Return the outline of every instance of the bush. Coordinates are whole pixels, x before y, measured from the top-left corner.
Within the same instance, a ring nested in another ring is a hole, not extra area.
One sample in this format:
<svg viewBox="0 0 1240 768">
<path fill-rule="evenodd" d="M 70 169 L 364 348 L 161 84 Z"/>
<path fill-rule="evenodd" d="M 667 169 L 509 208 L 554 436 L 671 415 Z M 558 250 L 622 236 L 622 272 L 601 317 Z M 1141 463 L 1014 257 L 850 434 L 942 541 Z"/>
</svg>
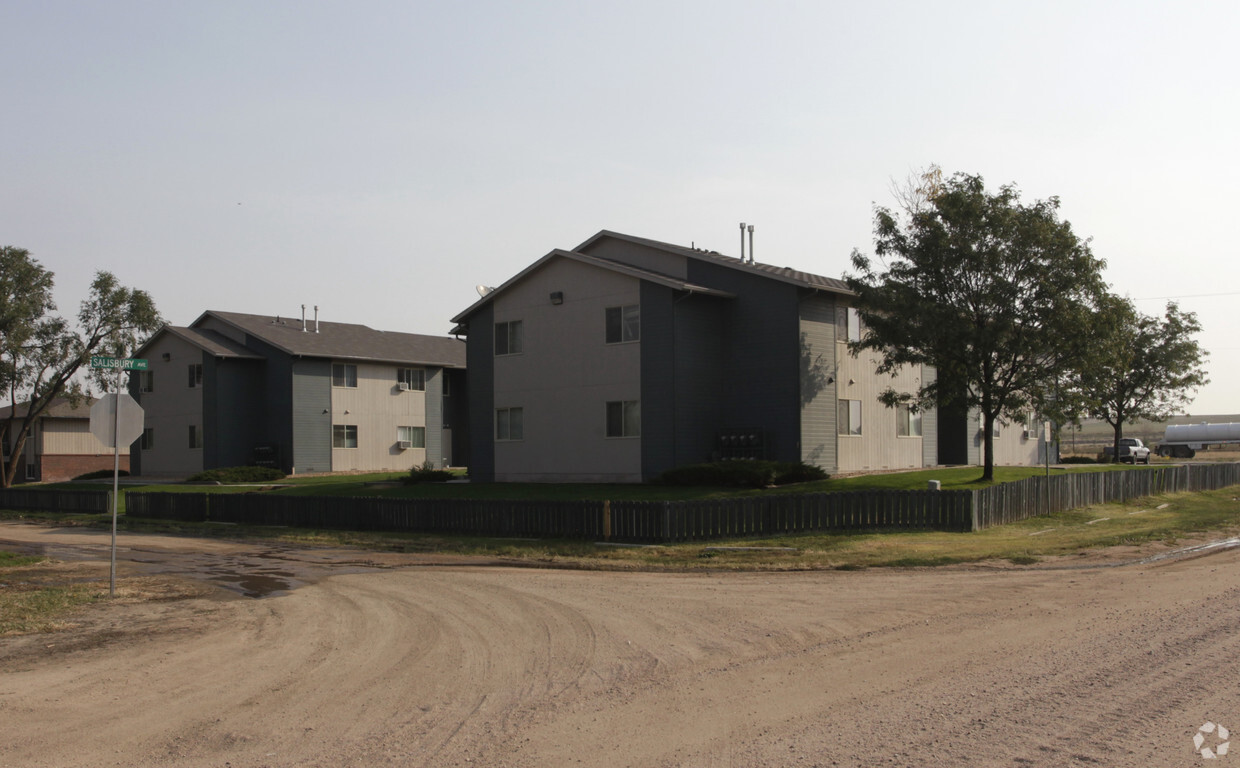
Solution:
<svg viewBox="0 0 1240 768">
<path fill-rule="evenodd" d="M 434 468 L 433 464 L 429 460 L 422 465 L 414 468 L 404 480 L 405 484 L 414 484 L 438 482 L 445 482 L 454 478 L 453 473 L 447 470 L 439 469 Z"/>
<path fill-rule="evenodd" d="M 800 462 L 780 462 L 756 460 L 731 460 L 684 466 L 667 471 L 653 481 L 658 484 L 681 486 L 716 486 L 761 488 L 773 485 L 781 485 L 825 479 L 829 476 L 820 468 Z"/>
<path fill-rule="evenodd" d="M 1099 463 L 1097 458 L 1086 456 L 1069 456 L 1060 458 L 1059 464 L 1095 464 Z"/>
<path fill-rule="evenodd" d="M 216 482 L 225 483 L 268 482 L 284 479 L 287 475 L 274 468 L 251 466 L 241 466 L 207 470 L 188 477 L 188 482 Z"/>
<path fill-rule="evenodd" d="M 110 469 L 105 470 L 97 470 L 74 477 L 73 480 L 90 480 L 108 478 L 113 477 L 114 471 Z M 119 477 L 126 477 L 130 474 L 128 471 L 121 469 L 118 474 Z"/>
</svg>

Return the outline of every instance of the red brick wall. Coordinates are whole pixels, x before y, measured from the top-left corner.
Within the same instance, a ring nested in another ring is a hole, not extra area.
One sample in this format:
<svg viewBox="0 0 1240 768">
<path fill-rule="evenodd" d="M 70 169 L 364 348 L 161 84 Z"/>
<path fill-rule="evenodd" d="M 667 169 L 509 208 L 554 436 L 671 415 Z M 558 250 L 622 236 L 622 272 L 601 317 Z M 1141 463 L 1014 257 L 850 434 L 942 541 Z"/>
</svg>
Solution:
<svg viewBox="0 0 1240 768">
<path fill-rule="evenodd" d="M 39 475 L 37 479 L 43 482 L 56 482 L 68 480 L 86 473 L 101 470 L 112 470 L 114 466 L 114 457 L 108 453 L 100 455 L 44 455 L 39 458 L 41 466 L 36 469 Z M 120 455 L 120 470 L 129 471 L 129 455 Z M 19 470 L 19 482 L 25 470 Z"/>
</svg>

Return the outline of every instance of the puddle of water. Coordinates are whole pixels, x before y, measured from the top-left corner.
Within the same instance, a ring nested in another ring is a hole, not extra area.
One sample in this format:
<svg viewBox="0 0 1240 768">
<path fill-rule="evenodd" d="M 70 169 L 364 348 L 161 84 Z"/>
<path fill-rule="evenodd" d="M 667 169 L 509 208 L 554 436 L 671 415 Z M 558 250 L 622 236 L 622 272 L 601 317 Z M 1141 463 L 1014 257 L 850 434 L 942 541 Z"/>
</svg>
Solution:
<svg viewBox="0 0 1240 768">
<path fill-rule="evenodd" d="M 291 581 L 285 579 L 258 573 L 226 573 L 214 576 L 210 579 L 229 589 L 239 592 L 247 597 L 260 598 L 289 591 L 292 587 Z"/>
</svg>

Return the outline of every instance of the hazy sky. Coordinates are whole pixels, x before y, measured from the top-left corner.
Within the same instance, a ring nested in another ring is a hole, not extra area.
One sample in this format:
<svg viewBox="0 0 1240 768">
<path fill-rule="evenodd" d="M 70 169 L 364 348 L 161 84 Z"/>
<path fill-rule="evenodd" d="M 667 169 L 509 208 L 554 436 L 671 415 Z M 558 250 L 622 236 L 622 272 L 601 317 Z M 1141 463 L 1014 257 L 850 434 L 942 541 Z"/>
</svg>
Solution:
<svg viewBox="0 0 1240 768">
<path fill-rule="evenodd" d="M 602 228 L 739 255 L 739 221 L 754 223 L 757 260 L 831 276 L 844 274 L 852 248 L 872 250 L 872 206 L 891 204 L 890 183 L 931 163 L 1019 186 L 1027 201 L 1059 195 L 1062 215 L 1107 263 L 1107 280 L 1149 314 L 1171 297 L 1200 317 L 1212 381 L 1189 410 L 1196 413 L 1240 413 L 1240 291 L 1235 234 L 1240 2 L 744 2 L 733 0 L 590 2 L 173 2 L 0 0 L 0 244 L 24 247 L 56 274 L 61 311 L 74 314 L 95 269 L 150 291 L 168 321 L 185 326 L 206 309 L 298 316 L 301 304 L 319 305 L 321 318 L 417 333 L 446 334 L 451 317 L 474 302 L 477 283 L 496 285 L 554 248 L 572 248 Z"/>
</svg>

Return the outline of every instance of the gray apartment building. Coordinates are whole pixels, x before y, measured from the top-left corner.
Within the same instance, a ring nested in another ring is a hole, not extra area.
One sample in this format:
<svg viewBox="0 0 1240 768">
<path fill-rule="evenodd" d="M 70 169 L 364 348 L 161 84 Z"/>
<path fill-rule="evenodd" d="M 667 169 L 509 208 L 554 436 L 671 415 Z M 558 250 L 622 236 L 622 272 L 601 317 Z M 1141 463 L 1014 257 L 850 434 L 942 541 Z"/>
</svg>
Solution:
<svg viewBox="0 0 1240 768">
<path fill-rule="evenodd" d="M 453 338 L 375 330 L 363 325 L 302 319 L 207 310 L 188 327 L 164 326 L 135 355 L 149 360 L 149 370 L 133 374 L 129 389 L 145 409 L 146 431 L 131 451 L 132 472 L 143 475 L 182 476 L 206 469 L 255 464 L 275 466 L 290 474 L 351 471 L 405 470 L 428 461 L 436 467 L 465 464 L 468 448 L 466 430 L 465 343 Z"/>
<path fill-rule="evenodd" d="M 877 397 L 888 386 L 911 389 L 934 371 L 920 367 L 903 370 L 895 377 L 875 374 L 873 361 L 850 355 L 846 343 L 860 331 L 846 285 L 840 280 L 604 230 L 572 250 L 552 250 L 455 317 L 455 333 L 468 339 L 471 476 L 480 481 L 643 481 L 673 467 L 716 459 L 756 457 L 817 464 L 831 473 L 936 466 L 939 452 L 937 413 L 886 408 Z M 956 440 L 976 438 L 959 429 Z"/>
</svg>

